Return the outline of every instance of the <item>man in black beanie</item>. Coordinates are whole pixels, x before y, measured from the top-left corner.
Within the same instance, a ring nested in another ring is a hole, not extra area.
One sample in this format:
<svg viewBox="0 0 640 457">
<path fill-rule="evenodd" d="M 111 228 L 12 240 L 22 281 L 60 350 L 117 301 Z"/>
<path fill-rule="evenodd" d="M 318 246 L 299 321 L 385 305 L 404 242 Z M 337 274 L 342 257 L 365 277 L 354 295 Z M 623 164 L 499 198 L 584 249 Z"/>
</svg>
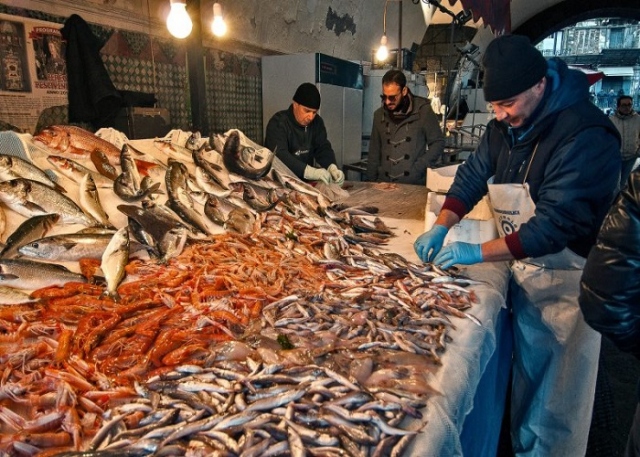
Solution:
<svg viewBox="0 0 640 457">
<path fill-rule="evenodd" d="M 579 283 L 584 263 L 606 213 L 617 191 L 621 167 L 620 136 L 610 120 L 589 100 L 588 81 L 582 72 L 570 69 L 558 57 L 547 60 L 524 36 L 506 35 L 491 40 L 482 57 L 485 99 L 492 103 L 495 117 L 488 125 L 475 152 L 460 166 L 433 227 L 416 240 L 414 247 L 419 257 L 443 268 L 491 261 L 503 272 L 495 277 L 505 294 L 507 307 L 495 321 L 501 324 L 496 351 L 483 374 L 471 412 L 463 430 L 479 429 L 483 442 L 492 442 L 486 455 L 495 455 L 510 367 L 512 371 L 510 416 L 513 451 L 517 455 L 585 455 L 593 405 L 601 336 L 586 324 L 578 303 Z M 499 238 L 480 244 L 454 242 L 443 246 L 448 230 L 462 219 L 487 192 L 490 197 Z M 487 409 L 495 421 L 487 420 Z M 465 448 L 464 432 L 461 441 Z"/>
<path fill-rule="evenodd" d="M 316 86 L 311 83 L 303 83 L 297 89 L 293 97 L 293 101 L 287 110 L 283 110 L 274 114 L 267 125 L 264 145 L 274 152 L 281 161 L 296 175 L 309 181 L 332 183 L 342 185 L 345 179 L 344 173 L 337 167 L 335 154 L 327 137 L 326 128 L 322 119 L 317 113 L 321 102 L 320 94 Z"/>
</svg>

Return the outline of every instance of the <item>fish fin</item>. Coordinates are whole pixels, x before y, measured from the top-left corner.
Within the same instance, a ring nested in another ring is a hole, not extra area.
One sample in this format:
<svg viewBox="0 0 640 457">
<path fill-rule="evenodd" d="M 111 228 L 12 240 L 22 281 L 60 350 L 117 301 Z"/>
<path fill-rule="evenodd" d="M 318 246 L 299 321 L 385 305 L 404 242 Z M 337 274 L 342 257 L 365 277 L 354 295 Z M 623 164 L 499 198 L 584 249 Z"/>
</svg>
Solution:
<svg viewBox="0 0 640 457">
<path fill-rule="evenodd" d="M 33 202 L 27 200 L 20 205 L 30 211 L 35 211 L 45 213 L 47 213 L 47 211 L 39 205 Z"/>
<path fill-rule="evenodd" d="M 0 280 L 14 280 L 19 279 L 19 276 L 18 276 L 14 274 L 6 273 L 8 274 L 0 274 Z"/>
</svg>

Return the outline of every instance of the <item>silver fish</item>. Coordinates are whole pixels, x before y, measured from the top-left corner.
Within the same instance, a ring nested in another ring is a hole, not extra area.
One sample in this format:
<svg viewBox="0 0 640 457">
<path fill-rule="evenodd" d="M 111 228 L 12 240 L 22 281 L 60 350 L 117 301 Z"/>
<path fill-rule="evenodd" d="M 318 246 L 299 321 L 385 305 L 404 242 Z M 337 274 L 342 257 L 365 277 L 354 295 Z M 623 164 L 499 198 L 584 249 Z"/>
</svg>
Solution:
<svg viewBox="0 0 640 457">
<path fill-rule="evenodd" d="M 243 184 L 243 200 L 249 204 L 253 210 L 260 212 L 264 212 L 269 210 L 276 206 L 280 199 L 278 198 L 274 189 L 267 189 L 252 185 L 248 182 Z"/>
<path fill-rule="evenodd" d="M 21 259 L 0 259 L 0 285 L 3 285 L 20 289 L 32 290 L 54 285 L 62 286 L 68 282 L 86 282 L 86 280 L 82 275 L 75 273 L 60 265 L 50 263 L 36 262 L 31 260 Z"/>
<path fill-rule="evenodd" d="M 98 221 L 85 213 L 76 203 L 69 198 L 41 183 L 23 178 L 18 178 L 0 183 L 0 201 L 4 202 L 9 208 L 26 217 L 45 214 L 58 213 L 61 217 L 61 222 L 70 224 L 75 223 L 90 226 L 98 225 Z"/>
<path fill-rule="evenodd" d="M 215 195 L 219 197 L 226 197 L 230 195 L 232 191 L 231 189 L 226 189 L 208 173 L 200 166 L 196 166 L 195 171 L 195 175 L 196 183 L 207 193 Z"/>
<path fill-rule="evenodd" d="M 105 226 L 113 226 L 109 221 L 109 216 L 104 210 L 101 204 L 100 199 L 93 176 L 87 172 L 81 179 L 79 186 L 79 201 L 80 205 L 86 212 L 92 216 L 101 224 Z"/>
<path fill-rule="evenodd" d="M 129 149 L 128 145 L 124 144 L 121 150 L 120 161 L 122 172 L 116 179 L 113 185 L 113 189 L 117 196 L 126 201 L 138 201 L 154 193 L 162 193 L 159 189 L 161 183 L 154 183 L 149 176 L 141 178 L 136 164 Z"/>
<path fill-rule="evenodd" d="M 186 226 L 169 208 L 153 203 L 142 208 L 131 205 L 119 205 L 118 209 L 128 216 L 129 225 L 133 235 L 138 241 L 147 246 L 153 255 L 161 258 L 161 262 L 165 262 L 170 258 L 177 256 L 182 252 L 191 228 Z"/>
<path fill-rule="evenodd" d="M 169 161 L 168 159 L 173 159 L 182 162 L 193 163 L 192 151 L 182 146 L 173 143 L 169 140 L 162 140 L 155 140 L 153 144 L 155 148 L 164 153 L 167 157 L 167 162 Z"/>
<path fill-rule="evenodd" d="M 39 182 L 47 186 L 55 189 L 64 193 L 64 189 L 55 182 L 42 170 L 26 160 L 10 155 L 0 154 L 0 180 L 6 181 L 17 178 L 24 178 Z"/>
<path fill-rule="evenodd" d="M 207 200 L 204 207 L 204 214 L 213 222 L 222 226 L 229 218 L 229 214 L 233 211 L 241 208 L 228 200 L 229 199 L 220 198 L 214 195 L 210 195 Z"/>
<path fill-rule="evenodd" d="M 129 238 L 128 229 L 126 226 L 119 229 L 113 236 L 107 246 L 102 256 L 101 269 L 105 277 L 108 286 L 101 296 L 109 298 L 118 302 L 120 298 L 117 292 L 117 288 L 125 276 L 125 267 L 128 261 L 129 255 Z"/>
<path fill-rule="evenodd" d="M 0 258 L 11 258 L 19 256 L 18 250 L 21 246 L 41 237 L 45 236 L 50 229 L 61 217 L 57 214 L 45 214 L 31 217 L 23 222 L 8 238 L 6 244 L 0 253 Z"/>
<path fill-rule="evenodd" d="M 232 180 L 227 169 L 225 168 L 222 155 L 215 150 L 206 152 L 202 149 L 192 152 L 192 154 L 194 163 L 203 170 L 224 189 L 232 190 L 231 189 Z"/>
<path fill-rule="evenodd" d="M 182 219 L 195 228 L 205 234 L 209 234 L 209 230 L 201 214 L 195 208 L 193 200 L 189 193 L 187 181 L 190 179 L 188 170 L 184 164 L 174 160 L 170 160 L 168 169 L 165 176 L 166 186 L 169 197 L 168 203 L 169 207 L 179 215 Z"/>
<path fill-rule="evenodd" d="M 236 173 L 244 177 L 257 180 L 266 175 L 270 171 L 275 154 L 267 148 L 260 146 L 249 139 L 240 131 L 236 129 L 232 129 L 225 134 L 226 139 L 222 154 L 225 167 L 231 172 Z"/>
<path fill-rule="evenodd" d="M 227 220 L 223 226 L 226 230 L 243 234 L 247 234 L 252 233 L 256 219 L 255 215 L 244 208 L 240 208 L 231 211 Z"/>
<path fill-rule="evenodd" d="M 64 261 L 76 261 L 82 258 L 86 258 L 101 259 L 103 254 L 112 238 L 114 234 L 95 234 L 72 233 L 68 234 L 59 234 L 41 238 L 30 242 L 19 248 L 18 252 L 24 256 L 32 257 L 49 260 Z"/>
<path fill-rule="evenodd" d="M 47 157 L 47 159 L 60 173 L 74 182 L 79 184 L 84 176 L 87 174 L 91 175 L 97 187 L 113 189 L 113 180 L 110 179 L 70 159 L 59 156 L 52 155 Z"/>
<path fill-rule="evenodd" d="M 11 287 L 4 286 L 0 286 L 0 305 L 12 305 L 30 303 L 37 302 L 38 299 L 31 298 L 28 294 L 18 289 Z"/>
</svg>

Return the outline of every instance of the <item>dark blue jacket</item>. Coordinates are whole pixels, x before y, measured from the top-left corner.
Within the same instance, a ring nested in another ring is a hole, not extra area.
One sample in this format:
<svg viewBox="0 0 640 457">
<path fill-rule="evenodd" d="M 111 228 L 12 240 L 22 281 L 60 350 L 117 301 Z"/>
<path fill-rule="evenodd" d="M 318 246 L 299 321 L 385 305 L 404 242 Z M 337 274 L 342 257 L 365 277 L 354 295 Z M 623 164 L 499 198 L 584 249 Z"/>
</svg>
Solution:
<svg viewBox="0 0 640 457">
<path fill-rule="evenodd" d="M 537 151 L 526 179 L 530 187 L 531 196 L 536 205 L 535 215 L 516 232 L 506 237 L 507 245 L 515 258 L 535 257 L 558 252 L 567 247 L 577 254 L 586 257 L 604 217 L 617 191 L 621 165 L 619 132 L 611 122 L 589 99 L 587 78 L 581 71 L 569 69 L 561 59 L 549 59 L 546 94 L 529 124 L 514 130 L 503 122 L 490 121 L 477 149 L 459 168 L 444 206 L 463 216 L 487 193 L 487 180 L 494 175 L 494 183 L 522 183 L 533 151 L 537 143 Z"/>
<path fill-rule="evenodd" d="M 327 137 L 326 128 L 322 119 L 318 114 L 307 127 L 299 125 L 293 113 L 293 104 L 287 109 L 275 113 L 267 124 L 264 146 L 275 152 L 276 156 L 295 174 L 302 179 L 307 165 L 314 166 L 314 160 L 321 167 L 326 168 L 336 163 L 335 154 Z"/>
</svg>

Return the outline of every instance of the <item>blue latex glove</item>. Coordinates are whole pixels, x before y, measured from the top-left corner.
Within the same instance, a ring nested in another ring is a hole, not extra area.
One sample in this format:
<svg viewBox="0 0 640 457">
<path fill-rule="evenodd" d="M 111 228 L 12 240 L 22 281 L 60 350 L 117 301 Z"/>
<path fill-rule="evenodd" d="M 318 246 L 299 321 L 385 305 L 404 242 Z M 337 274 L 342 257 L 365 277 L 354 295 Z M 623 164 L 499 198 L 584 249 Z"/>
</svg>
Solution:
<svg viewBox="0 0 640 457">
<path fill-rule="evenodd" d="M 483 260 L 482 252 L 480 244 L 473 244 L 462 242 L 455 242 L 444 247 L 432 262 L 444 269 L 446 269 L 456 264 L 470 265 L 482 262 Z"/>
<path fill-rule="evenodd" d="M 419 236 L 414 243 L 414 249 L 419 258 L 424 262 L 432 261 L 435 256 L 439 253 L 442 248 L 443 243 L 449 229 L 442 225 L 436 224 L 428 231 Z"/>
</svg>

